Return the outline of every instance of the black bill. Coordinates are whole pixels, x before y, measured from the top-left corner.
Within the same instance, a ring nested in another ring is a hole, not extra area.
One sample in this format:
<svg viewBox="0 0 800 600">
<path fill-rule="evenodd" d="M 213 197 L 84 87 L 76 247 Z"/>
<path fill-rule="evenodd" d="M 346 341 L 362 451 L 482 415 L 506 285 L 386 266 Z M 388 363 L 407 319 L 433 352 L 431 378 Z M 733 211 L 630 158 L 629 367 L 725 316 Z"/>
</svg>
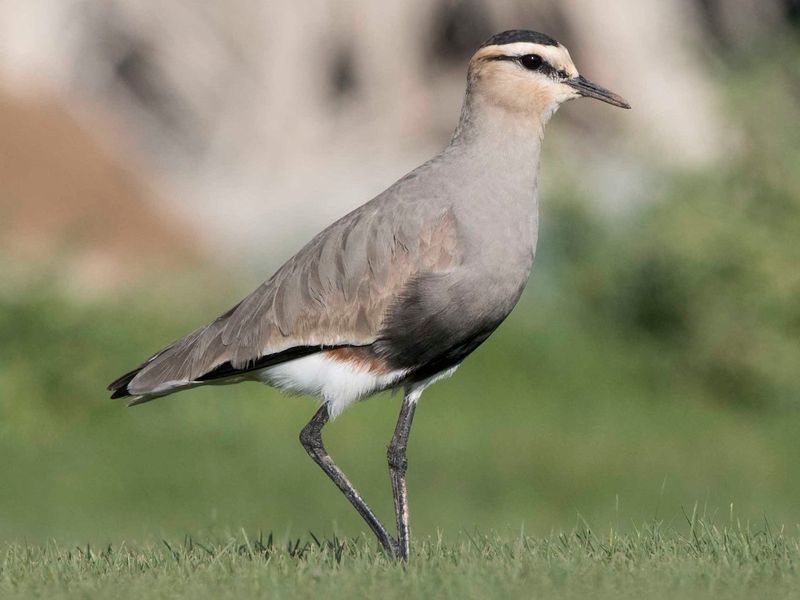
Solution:
<svg viewBox="0 0 800 600">
<path fill-rule="evenodd" d="M 590 81 L 582 76 L 565 81 L 566 84 L 574 88 L 581 96 L 593 98 L 597 99 L 615 106 L 627 109 L 631 108 L 630 104 L 622 97 Z"/>
</svg>

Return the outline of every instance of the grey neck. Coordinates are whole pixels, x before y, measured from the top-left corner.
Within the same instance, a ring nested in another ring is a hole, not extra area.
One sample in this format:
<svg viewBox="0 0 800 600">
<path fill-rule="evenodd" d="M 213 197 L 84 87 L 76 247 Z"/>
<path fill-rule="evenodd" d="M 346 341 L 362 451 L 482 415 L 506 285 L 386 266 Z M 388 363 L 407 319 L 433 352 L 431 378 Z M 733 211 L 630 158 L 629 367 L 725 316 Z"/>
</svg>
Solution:
<svg viewBox="0 0 800 600">
<path fill-rule="evenodd" d="M 510 154 L 516 155 L 519 161 L 538 166 L 539 158 L 545 126 L 552 115 L 522 115 L 514 113 L 503 107 L 495 105 L 481 95 L 473 92 L 468 88 L 459 121 L 450 143 L 452 148 L 499 152 L 504 159 Z"/>
<path fill-rule="evenodd" d="M 541 149 L 545 126 L 551 115 L 523 114 L 512 112 L 505 108 L 492 103 L 480 94 L 468 90 L 458 125 L 448 147 L 444 153 L 457 162 L 462 162 L 475 174 L 479 173 L 483 186 L 506 191 L 513 197 L 508 200 L 534 204 Z"/>
<path fill-rule="evenodd" d="M 494 105 L 478 95 L 468 93 L 458 126 L 448 147 L 444 152 L 445 161 L 454 169 L 460 182 L 459 200 L 459 215 L 466 246 L 473 249 L 487 265 L 516 264 L 526 278 L 537 239 L 538 219 L 537 182 L 543 133 L 547 118 L 510 112 L 503 107 Z"/>
</svg>

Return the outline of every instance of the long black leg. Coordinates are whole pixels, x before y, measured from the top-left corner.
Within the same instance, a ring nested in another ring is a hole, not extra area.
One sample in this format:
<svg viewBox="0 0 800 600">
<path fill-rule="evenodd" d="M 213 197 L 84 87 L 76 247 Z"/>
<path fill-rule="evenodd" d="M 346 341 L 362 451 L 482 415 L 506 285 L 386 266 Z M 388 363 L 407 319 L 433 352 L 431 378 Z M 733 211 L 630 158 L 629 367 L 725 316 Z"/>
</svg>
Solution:
<svg viewBox="0 0 800 600">
<path fill-rule="evenodd" d="M 396 543 L 383 525 L 341 470 L 337 467 L 328 454 L 323 444 L 321 430 L 330 418 L 326 403 L 322 406 L 303 429 L 300 434 L 300 441 L 311 457 L 337 486 L 366 522 L 374 533 L 386 552 L 391 556 L 396 555 Z"/>
<path fill-rule="evenodd" d="M 409 392 L 404 397 L 394 434 L 388 448 L 387 455 L 392 485 L 396 517 L 397 533 L 397 542 L 399 557 L 404 560 L 408 560 L 410 542 L 409 533 L 409 516 L 407 490 L 405 476 L 407 469 L 406 449 L 416 406 L 416 400 Z"/>
</svg>

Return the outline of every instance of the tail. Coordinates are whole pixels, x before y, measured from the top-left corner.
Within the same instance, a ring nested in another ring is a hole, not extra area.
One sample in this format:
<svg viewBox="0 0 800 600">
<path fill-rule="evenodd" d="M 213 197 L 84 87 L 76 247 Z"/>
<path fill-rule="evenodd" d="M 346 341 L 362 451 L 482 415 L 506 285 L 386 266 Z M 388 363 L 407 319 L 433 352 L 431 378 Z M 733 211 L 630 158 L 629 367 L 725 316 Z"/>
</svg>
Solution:
<svg viewBox="0 0 800 600">
<path fill-rule="evenodd" d="M 112 398 L 132 397 L 128 405 L 140 404 L 182 390 L 211 382 L 222 383 L 227 379 L 237 381 L 247 373 L 329 349 L 346 346 L 350 344 L 310 344 L 298 341 L 297 345 L 287 344 L 271 349 L 263 347 L 259 332 L 263 326 L 257 321 L 246 328 L 239 319 L 236 323 L 240 329 L 253 330 L 247 336 L 224 336 L 227 322 L 239 305 L 238 304 L 211 323 L 196 330 L 162 349 L 137 367 L 118 378 L 108 386 Z"/>
<path fill-rule="evenodd" d="M 157 398 L 185 389 L 212 382 L 222 382 L 226 379 L 240 380 L 241 375 L 329 349 L 343 347 L 340 345 L 296 346 L 257 357 L 240 364 L 234 364 L 228 357 L 228 353 L 220 351 L 209 352 L 209 346 L 214 347 L 203 339 L 197 341 L 205 331 L 201 329 L 168 346 L 152 356 L 139 366 L 116 379 L 107 388 L 111 393 L 111 399 L 133 397 L 127 404 L 131 406 L 145 403 Z M 216 341 L 216 336 L 212 336 L 212 341 Z M 198 354 L 203 360 L 197 359 Z"/>
<path fill-rule="evenodd" d="M 148 366 L 165 352 L 172 348 L 172 344 L 152 356 L 144 362 L 132 370 L 122 375 L 107 386 L 107 390 L 111 392 L 110 399 L 116 399 L 129 397 L 133 397 L 128 403 L 129 406 L 145 403 L 158 397 L 158 395 L 147 395 L 137 394 L 130 391 L 129 386 L 134 379 Z"/>
<path fill-rule="evenodd" d="M 140 365 L 116 379 L 107 387 L 113 399 L 130 397 L 129 406 L 141 404 L 165 395 L 200 384 L 202 375 L 226 360 L 226 349 L 219 338 L 221 330 L 218 320 L 172 343 L 151 356 Z"/>
<path fill-rule="evenodd" d="M 144 365 L 140 365 L 140 366 L 126 373 L 115 380 L 107 386 L 107 390 L 111 392 L 111 399 L 117 399 L 131 396 L 127 388 L 128 385 L 140 371 Z"/>
<path fill-rule="evenodd" d="M 175 391 L 196 385 L 196 379 L 226 360 L 228 348 L 222 342 L 221 337 L 226 321 L 240 305 L 237 304 L 210 323 L 175 341 L 154 354 L 137 367 L 121 376 L 107 386 L 112 399 L 133 397 L 128 406 L 140 404 Z"/>
</svg>

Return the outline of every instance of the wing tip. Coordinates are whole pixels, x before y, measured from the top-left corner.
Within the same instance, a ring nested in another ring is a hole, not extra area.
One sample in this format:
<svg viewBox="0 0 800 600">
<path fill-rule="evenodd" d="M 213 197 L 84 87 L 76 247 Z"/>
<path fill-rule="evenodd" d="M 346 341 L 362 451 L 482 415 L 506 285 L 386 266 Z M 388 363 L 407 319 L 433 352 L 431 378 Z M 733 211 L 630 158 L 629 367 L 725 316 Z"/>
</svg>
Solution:
<svg viewBox="0 0 800 600">
<path fill-rule="evenodd" d="M 109 384 L 106 389 L 111 392 L 112 392 L 110 398 L 115 399 L 127 397 L 131 395 L 128 390 L 128 386 L 131 382 L 141 370 L 143 366 L 141 366 L 124 374 Z"/>
</svg>

